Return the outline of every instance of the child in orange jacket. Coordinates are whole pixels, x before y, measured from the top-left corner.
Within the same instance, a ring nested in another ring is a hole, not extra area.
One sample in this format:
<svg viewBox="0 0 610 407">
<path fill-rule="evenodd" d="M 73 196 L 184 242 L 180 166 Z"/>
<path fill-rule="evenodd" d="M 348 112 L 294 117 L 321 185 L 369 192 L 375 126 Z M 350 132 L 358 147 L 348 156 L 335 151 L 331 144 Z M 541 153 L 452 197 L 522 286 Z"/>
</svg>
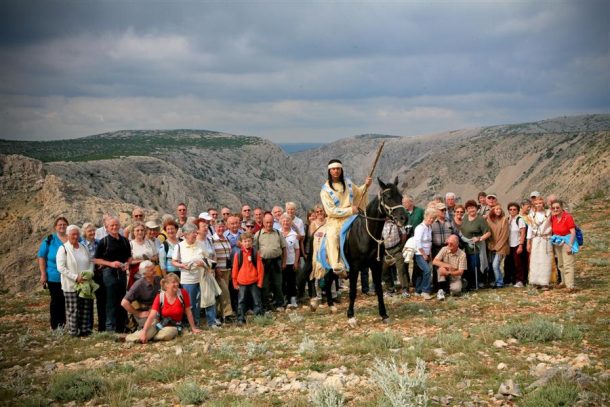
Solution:
<svg viewBox="0 0 610 407">
<path fill-rule="evenodd" d="M 264 272 L 262 260 L 260 256 L 253 247 L 253 235 L 247 232 L 239 236 L 240 251 L 235 253 L 232 264 L 232 277 L 233 285 L 238 291 L 238 324 L 244 324 L 246 321 L 245 317 L 246 311 L 246 296 L 249 295 L 252 299 L 254 315 L 263 315 L 263 311 L 261 297 L 261 290 L 263 283 Z"/>
</svg>

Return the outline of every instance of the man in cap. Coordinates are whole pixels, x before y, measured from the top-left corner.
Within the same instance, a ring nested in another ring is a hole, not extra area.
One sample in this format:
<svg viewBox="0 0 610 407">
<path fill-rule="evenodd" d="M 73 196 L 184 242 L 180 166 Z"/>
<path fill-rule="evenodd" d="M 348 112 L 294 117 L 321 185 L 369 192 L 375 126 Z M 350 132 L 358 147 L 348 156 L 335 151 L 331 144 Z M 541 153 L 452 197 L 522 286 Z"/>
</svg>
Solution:
<svg viewBox="0 0 610 407">
<path fill-rule="evenodd" d="M 333 159 L 328 162 L 327 173 L 328 179 L 323 185 L 320 194 L 321 200 L 328 218 L 326 225 L 326 246 L 328 261 L 334 272 L 338 275 L 345 277 L 347 276 L 346 268 L 341 259 L 339 243 L 339 236 L 342 225 L 350 216 L 358 213 L 359 209 L 364 209 L 367 203 L 368 199 L 364 196 L 365 188 L 371 185 L 372 181 L 372 177 L 367 177 L 364 185 L 360 186 L 353 185 L 350 179 L 344 178 L 343 167 L 341 161 L 337 159 Z M 359 202 L 359 206 L 355 205 Z"/>
</svg>

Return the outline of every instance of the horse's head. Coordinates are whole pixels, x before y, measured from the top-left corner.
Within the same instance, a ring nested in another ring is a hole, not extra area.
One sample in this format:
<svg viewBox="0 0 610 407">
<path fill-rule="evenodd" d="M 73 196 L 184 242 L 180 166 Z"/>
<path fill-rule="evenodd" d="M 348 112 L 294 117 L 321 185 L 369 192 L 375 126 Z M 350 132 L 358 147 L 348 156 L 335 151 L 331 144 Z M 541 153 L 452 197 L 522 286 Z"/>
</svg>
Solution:
<svg viewBox="0 0 610 407">
<path fill-rule="evenodd" d="M 385 184 L 378 178 L 379 186 L 380 184 L 379 201 L 380 209 L 384 215 L 391 219 L 400 227 L 404 226 L 408 219 L 407 211 L 402 204 L 402 196 L 398 189 L 398 177 L 396 177 L 394 183 Z"/>
</svg>

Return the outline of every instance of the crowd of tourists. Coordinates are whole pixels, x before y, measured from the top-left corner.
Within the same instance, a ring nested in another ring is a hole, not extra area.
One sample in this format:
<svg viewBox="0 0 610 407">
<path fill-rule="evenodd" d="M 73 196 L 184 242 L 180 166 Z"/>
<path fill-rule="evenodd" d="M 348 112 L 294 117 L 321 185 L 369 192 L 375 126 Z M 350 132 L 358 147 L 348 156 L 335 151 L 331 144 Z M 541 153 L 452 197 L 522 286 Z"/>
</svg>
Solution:
<svg viewBox="0 0 610 407">
<path fill-rule="evenodd" d="M 63 216 L 54 221 L 54 233 L 43 239 L 38 254 L 41 284 L 50 292 L 50 320 L 52 330 L 63 327 L 72 336 L 89 336 L 94 328 L 94 313 L 97 317 L 97 330 L 127 333 L 127 341 L 167 340 L 178 336 L 187 323 L 193 332 L 246 323 L 249 314 L 258 315 L 302 306 L 316 309 L 324 297 L 323 290 L 331 290 L 333 297 L 340 298 L 343 281 L 338 274 L 330 286 L 323 283 L 326 271 L 316 257 L 326 232 L 328 210 L 325 203 L 314 206 L 302 219 L 297 216 L 297 206 L 293 201 L 267 210 L 245 204 L 238 210 L 209 208 L 195 216 L 189 216 L 189 208 L 183 203 L 177 205 L 175 215 L 167 214 L 160 219 L 146 219 L 143 208 L 134 208 L 130 222 L 122 226 L 116 214 L 105 213 L 100 228 L 93 224 L 73 225 Z M 528 285 L 537 289 L 563 288 L 575 292 L 575 254 L 578 250 L 575 220 L 565 209 L 565 204 L 554 196 L 544 198 L 535 190 L 528 199 L 502 205 L 495 194 L 480 192 L 477 198 L 460 203 L 456 194 L 449 192 L 422 206 L 416 206 L 412 197 L 404 196 L 402 203 L 409 216 L 407 225 L 400 226 L 388 221 L 384 227 L 383 290 L 387 296 L 399 296 L 406 301 L 445 299 L 446 295 L 458 296 L 467 291 L 485 288 L 524 287 Z M 361 274 L 360 289 L 364 296 L 374 291 L 369 282 L 369 270 L 350 270 Z"/>
</svg>

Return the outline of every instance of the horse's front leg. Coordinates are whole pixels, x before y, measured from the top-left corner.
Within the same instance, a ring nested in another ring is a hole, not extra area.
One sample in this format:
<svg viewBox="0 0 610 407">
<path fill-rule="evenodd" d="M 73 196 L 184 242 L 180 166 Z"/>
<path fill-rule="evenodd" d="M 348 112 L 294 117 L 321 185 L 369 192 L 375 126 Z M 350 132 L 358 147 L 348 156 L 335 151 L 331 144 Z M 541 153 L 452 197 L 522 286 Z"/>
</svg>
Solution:
<svg viewBox="0 0 610 407">
<path fill-rule="evenodd" d="M 334 306 L 334 302 L 332 296 L 332 286 L 334 283 L 335 277 L 332 270 L 327 270 L 327 271 L 324 277 L 325 283 L 325 291 L 327 303 L 327 305 L 332 313 L 336 312 L 336 307 Z"/>
<path fill-rule="evenodd" d="M 351 268 L 349 276 L 349 304 L 347 312 L 347 317 L 351 319 L 354 317 L 354 306 L 357 294 L 357 288 L 358 276 L 360 273 L 360 264 L 354 264 Z"/>
<path fill-rule="evenodd" d="M 377 296 L 378 302 L 379 315 L 382 317 L 383 322 L 387 322 L 388 318 L 385 305 L 383 296 L 382 279 L 382 267 L 381 262 L 377 261 L 372 261 L 371 266 L 372 276 L 375 288 L 375 292 Z"/>
</svg>

